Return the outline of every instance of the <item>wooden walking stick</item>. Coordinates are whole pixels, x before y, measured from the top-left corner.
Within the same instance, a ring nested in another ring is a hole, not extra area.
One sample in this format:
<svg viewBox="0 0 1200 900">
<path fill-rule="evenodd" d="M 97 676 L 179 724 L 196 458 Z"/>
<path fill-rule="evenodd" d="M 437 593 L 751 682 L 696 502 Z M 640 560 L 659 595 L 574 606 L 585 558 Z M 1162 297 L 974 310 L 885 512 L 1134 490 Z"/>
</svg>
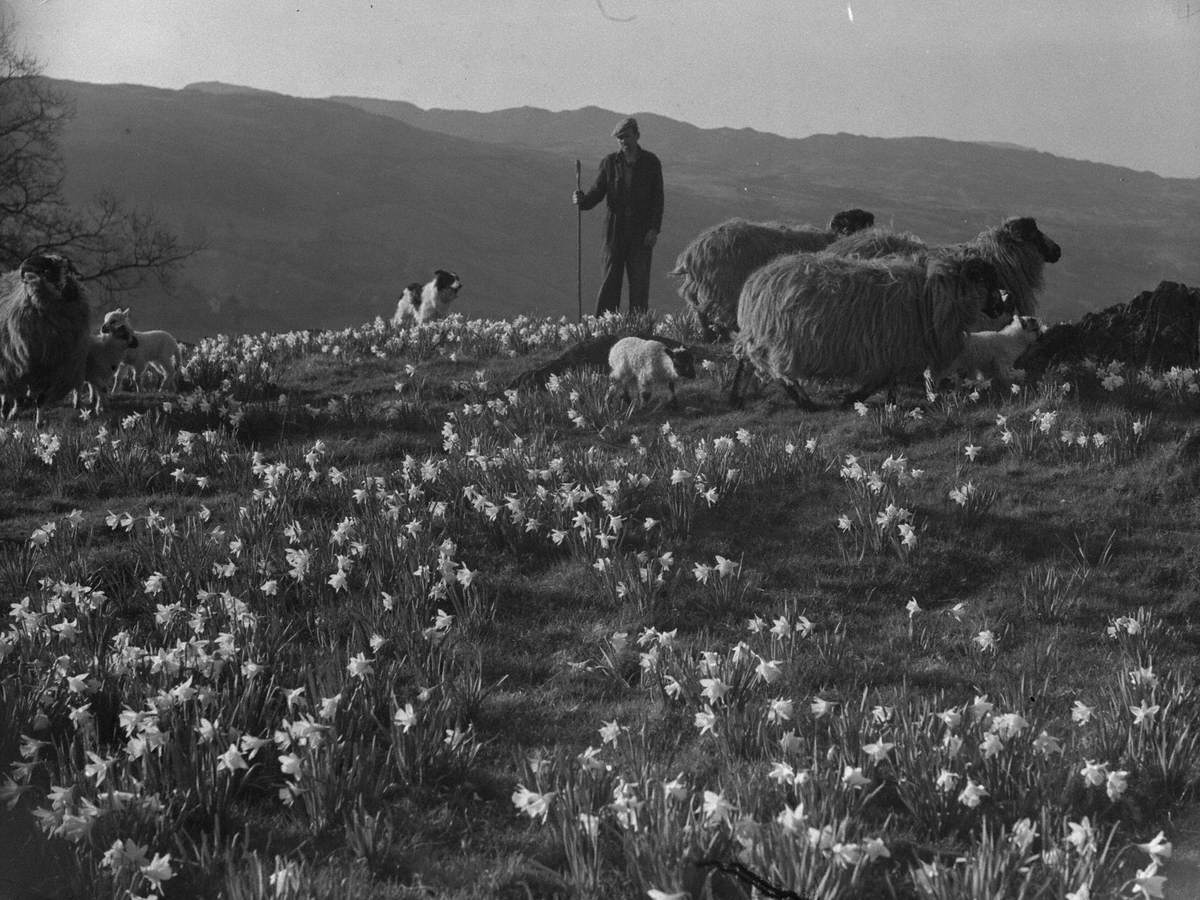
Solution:
<svg viewBox="0 0 1200 900">
<path fill-rule="evenodd" d="M 578 308 L 577 321 L 582 322 L 582 208 L 577 204 L 577 302 Z M 581 162 L 578 158 L 575 163 L 576 181 L 576 191 L 581 190 Z"/>
</svg>

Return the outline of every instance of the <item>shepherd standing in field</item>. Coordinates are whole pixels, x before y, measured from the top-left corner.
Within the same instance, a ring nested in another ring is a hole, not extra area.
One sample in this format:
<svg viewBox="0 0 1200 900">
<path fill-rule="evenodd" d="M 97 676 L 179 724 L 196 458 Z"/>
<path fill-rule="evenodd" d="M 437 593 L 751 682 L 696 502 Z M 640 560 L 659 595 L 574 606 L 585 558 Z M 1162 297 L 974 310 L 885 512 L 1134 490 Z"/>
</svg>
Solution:
<svg viewBox="0 0 1200 900">
<path fill-rule="evenodd" d="M 603 158 L 595 183 L 588 191 L 575 190 L 572 201 L 583 210 L 589 210 L 603 199 L 608 203 L 602 262 L 602 282 L 598 293 L 596 315 L 619 311 L 623 276 L 629 275 L 629 312 L 644 312 L 648 310 L 649 283 L 653 248 L 661 228 L 664 203 L 662 167 L 658 156 L 639 146 L 639 129 L 636 119 L 629 117 L 619 122 L 612 133 L 621 148 Z"/>
</svg>

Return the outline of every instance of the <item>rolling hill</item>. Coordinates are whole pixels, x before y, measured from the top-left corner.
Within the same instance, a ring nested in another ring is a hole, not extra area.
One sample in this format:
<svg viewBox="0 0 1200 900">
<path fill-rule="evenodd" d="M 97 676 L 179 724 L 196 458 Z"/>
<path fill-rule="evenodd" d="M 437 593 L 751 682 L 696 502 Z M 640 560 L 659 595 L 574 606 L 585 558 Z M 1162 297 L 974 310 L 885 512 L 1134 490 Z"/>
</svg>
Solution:
<svg viewBox="0 0 1200 900">
<path fill-rule="evenodd" d="M 392 311 L 401 286 L 442 266 L 459 272 L 466 285 L 459 301 L 471 315 L 576 314 L 576 214 L 569 201 L 575 158 L 585 159 L 585 178 L 611 143 L 607 135 L 618 114 L 593 107 L 560 114 L 532 108 L 486 113 L 421 110 L 411 104 L 350 98 L 306 99 L 209 82 L 178 91 L 136 86 L 58 82 L 77 109 L 63 140 L 70 198 L 81 201 L 103 190 L 152 209 L 186 240 L 204 246 L 165 290 L 149 287 L 124 297 L 146 327 L 166 327 L 189 339 L 208 333 L 347 326 Z M 701 229 L 731 216 L 823 222 L 837 209 L 858 205 L 873 210 L 879 221 L 920 233 L 931 241 L 961 241 L 1010 214 L 1031 214 L 1065 248 L 1063 261 L 1049 270 L 1046 317 L 1067 318 L 1126 299 L 1164 279 L 1200 283 L 1200 180 L 1172 179 L 1025 150 L 923 138 L 878 139 L 839 134 L 795 140 L 749 130 L 705 129 L 641 113 L 644 142 L 664 159 L 668 182 L 667 214 L 656 258 L 652 305 L 666 312 L 681 307 L 667 274 L 679 250 Z M 600 211 L 583 216 L 583 308 L 590 309 L 597 282 Z"/>
</svg>

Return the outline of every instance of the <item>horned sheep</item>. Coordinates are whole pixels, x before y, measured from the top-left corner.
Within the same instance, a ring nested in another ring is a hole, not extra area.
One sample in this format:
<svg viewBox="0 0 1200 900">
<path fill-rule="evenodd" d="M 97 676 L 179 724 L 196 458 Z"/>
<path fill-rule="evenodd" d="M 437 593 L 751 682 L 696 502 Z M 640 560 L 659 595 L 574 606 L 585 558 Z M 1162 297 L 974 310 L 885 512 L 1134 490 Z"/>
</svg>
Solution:
<svg viewBox="0 0 1200 900">
<path fill-rule="evenodd" d="M 61 255 L 50 253 L 30 256 L 21 263 L 18 270 L 0 277 L 0 411 L 12 416 L 23 401 L 30 400 L 36 407 L 60 401 L 82 382 L 86 365 L 90 314 L 86 294 L 71 262 Z"/>
<path fill-rule="evenodd" d="M 965 374 L 970 377 L 991 379 L 1000 389 L 1007 389 L 1016 377 L 1015 362 L 1046 329 L 1037 318 L 1028 316 L 1014 316 L 1010 324 L 1001 330 L 966 334 L 962 352 L 935 379 L 935 383 L 940 382 L 943 377 Z"/>
<path fill-rule="evenodd" d="M 829 253 L 855 258 L 874 258 L 900 253 L 963 253 L 981 258 L 995 266 L 999 276 L 1001 289 L 1006 291 L 1017 315 L 1032 316 L 1037 312 L 1037 295 L 1044 283 L 1044 268 L 1047 263 L 1056 263 L 1061 257 L 1061 247 L 1040 230 L 1035 219 L 1030 217 L 1011 217 L 1000 225 L 987 229 L 970 241 L 944 247 L 930 247 L 914 235 L 874 229 L 865 230 L 838 240 L 827 248 Z"/>
<path fill-rule="evenodd" d="M 860 208 L 836 213 L 825 230 L 811 225 L 791 225 L 772 222 L 752 222 L 741 219 L 732 219 L 702 231 L 679 255 L 672 275 L 681 278 L 678 293 L 695 315 L 708 337 L 727 339 L 736 328 L 738 296 L 747 277 L 754 271 L 776 257 L 791 253 L 820 251 L 843 236 L 874 225 L 874 215 Z"/>
<path fill-rule="evenodd" d="M 630 401 L 629 386 L 635 383 L 642 401 L 649 401 L 655 388 L 668 387 L 672 402 L 675 403 L 675 383 L 680 378 L 695 378 L 694 360 L 690 350 L 685 347 L 671 348 L 656 340 L 629 336 L 618 340 L 609 352 L 608 358 L 613 390 L 620 386 L 626 403 Z"/>
<path fill-rule="evenodd" d="M 792 399 L 803 409 L 819 409 L 799 384 L 800 380 L 814 377 L 860 379 L 863 386 L 845 397 L 846 402 L 860 400 L 900 378 L 920 375 L 927 367 L 938 371 L 961 353 L 967 325 L 983 310 L 992 310 L 999 303 L 996 268 L 984 260 L 961 254 L 857 260 L 823 254 L 796 254 L 773 261 L 749 277 L 737 307 L 739 331 L 733 349 L 739 361 L 730 397 L 736 405 L 744 369 L 748 363 L 763 378 L 782 381 Z"/>
<path fill-rule="evenodd" d="M 124 336 L 129 343 L 122 366 L 132 368 L 134 389 L 139 390 L 142 376 L 148 369 L 161 373 L 160 389 L 176 389 L 178 373 L 182 365 L 181 353 L 177 340 L 168 332 L 162 330 L 136 331 L 133 326 L 129 308 L 111 310 L 105 315 L 101 329 L 103 334 L 118 334 Z"/>
</svg>

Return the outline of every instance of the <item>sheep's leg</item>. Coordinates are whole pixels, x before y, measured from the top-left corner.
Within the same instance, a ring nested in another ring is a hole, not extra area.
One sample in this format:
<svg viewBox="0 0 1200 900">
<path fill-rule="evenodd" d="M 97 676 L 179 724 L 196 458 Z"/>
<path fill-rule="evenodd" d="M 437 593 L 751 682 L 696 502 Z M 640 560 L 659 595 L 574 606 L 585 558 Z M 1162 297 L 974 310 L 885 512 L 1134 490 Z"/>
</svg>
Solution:
<svg viewBox="0 0 1200 900">
<path fill-rule="evenodd" d="M 171 375 L 165 363 L 156 362 L 152 362 L 148 367 L 160 376 L 160 380 L 157 390 L 161 392 L 165 389 L 168 377 Z"/>
<path fill-rule="evenodd" d="M 890 375 L 876 376 L 868 376 L 862 387 L 845 395 L 842 402 L 843 406 L 847 407 L 864 400 L 889 384 Z"/>
<path fill-rule="evenodd" d="M 131 376 L 135 371 L 131 365 L 123 362 L 119 364 L 114 377 L 114 391 L 119 385 L 123 385 Z"/>
<path fill-rule="evenodd" d="M 674 408 L 678 405 L 677 400 L 675 382 L 673 381 L 668 381 L 668 386 L 670 394 L 669 406 Z"/>
<path fill-rule="evenodd" d="M 742 400 L 739 390 L 746 363 L 745 359 L 739 359 L 733 378 L 729 397 L 731 405 L 737 407 L 742 405 Z"/>
<path fill-rule="evenodd" d="M 784 390 L 797 406 L 800 410 L 811 412 L 821 411 L 827 408 L 812 400 L 810 396 L 798 385 L 786 380 L 781 380 Z"/>
</svg>

